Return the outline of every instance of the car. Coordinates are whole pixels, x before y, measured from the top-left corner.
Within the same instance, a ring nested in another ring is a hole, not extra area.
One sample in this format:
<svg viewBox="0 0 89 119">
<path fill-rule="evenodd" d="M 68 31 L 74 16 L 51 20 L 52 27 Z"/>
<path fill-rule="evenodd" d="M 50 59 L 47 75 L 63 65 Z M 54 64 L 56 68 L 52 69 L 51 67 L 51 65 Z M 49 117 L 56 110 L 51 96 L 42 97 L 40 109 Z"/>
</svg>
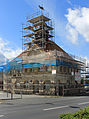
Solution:
<svg viewBox="0 0 89 119">
<path fill-rule="evenodd" d="M 84 85 L 84 87 L 85 91 L 89 91 L 89 85 Z"/>
</svg>

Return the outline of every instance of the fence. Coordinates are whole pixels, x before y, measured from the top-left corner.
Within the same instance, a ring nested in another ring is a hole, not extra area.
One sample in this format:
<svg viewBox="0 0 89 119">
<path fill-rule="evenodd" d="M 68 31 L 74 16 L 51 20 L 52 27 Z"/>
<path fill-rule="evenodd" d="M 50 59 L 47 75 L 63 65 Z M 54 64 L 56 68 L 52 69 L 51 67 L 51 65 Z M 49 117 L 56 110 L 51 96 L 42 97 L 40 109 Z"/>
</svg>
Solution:
<svg viewBox="0 0 89 119">
<path fill-rule="evenodd" d="M 34 84 L 30 83 L 31 84 L 27 83 L 24 84 L 20 83 L 15 84 L 9 83 L 7 84 L 9 85 L 4 84 L 3 87 L 3 91 L 7 93 L 7 97 L 9 93 L 11 95 L 11 99 L 16 98 L 22 98 L 24 94 L 25 95 L 37 94 L 35 95 L 39 94 L 40 95 L 55 95 L 59 96 L 72 95 L 77 95 L 84 91 L 84 88 L 78 85 L 79 86 L 74 86 L 68 87 L 67 85 L 67 87 L 62 84 L 48 84 L 50 83 L 44 84 L 36 84 L 38 83 Z"/>
</svg>

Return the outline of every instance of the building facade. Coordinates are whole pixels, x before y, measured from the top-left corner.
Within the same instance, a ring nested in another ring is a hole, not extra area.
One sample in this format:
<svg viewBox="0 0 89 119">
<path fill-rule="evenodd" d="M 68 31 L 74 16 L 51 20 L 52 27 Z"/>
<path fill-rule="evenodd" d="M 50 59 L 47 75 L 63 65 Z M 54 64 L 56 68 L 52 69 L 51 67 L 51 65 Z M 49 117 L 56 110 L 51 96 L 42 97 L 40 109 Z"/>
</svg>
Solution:
<svg viewBox="0 0 89 119">
<path fill-rule="evenodd" d="M 53 37 L 54 37 L 53 33 L 53 29 L 54 29 L 50 18 L 44 15 L 42 11 L 41 10 L 41 14 L 28 20 L 28 25 L 24 27 L 24 31 L 26 31 L 27 35 L 26 33 L 23 37 L 23 52 L 18 56 L 14 59 L 8 63 L 8 65 L 4 67 L 4 72 L 8 72 L 6 74 L 8 75 L 8 79 L 7 81 L 7 76 L 4 80 L 4 90 L 6 90 L 7 88 L 7 84 L 8 82 L 8 90 L 12 89 L 13 87 L 13 91 L 17 93 L 21 93 L 19 92 L 22 91 L 22 93 L 33 94 L 40 94 L 59 95 L 63 95 L 63 90 L 66 88 L 72 87 L 72 88 L 76 87 L 75 74 L 80 72 L 81 63 L 74 59 L 60 47 L 53 41 Z"/>
</svg>

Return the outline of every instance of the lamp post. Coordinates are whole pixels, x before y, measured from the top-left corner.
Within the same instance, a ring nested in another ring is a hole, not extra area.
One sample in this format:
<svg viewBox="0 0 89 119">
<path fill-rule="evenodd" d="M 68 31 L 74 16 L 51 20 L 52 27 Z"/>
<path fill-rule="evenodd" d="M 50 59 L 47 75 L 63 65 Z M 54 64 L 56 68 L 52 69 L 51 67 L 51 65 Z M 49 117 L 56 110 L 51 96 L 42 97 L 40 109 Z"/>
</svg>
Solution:
<svg viewBox="0 0 89 119">
<path fill-rule="evenodd" d="M 1 88 L 3 91 L 3 68 L 4 67 L 0 66 L 2 72 L 1 73 Z"/>
<path fill-rule="evenodd" d="M 6 71 L 7 81 L 7 98 L 8 96 L 8 71 Z M 7 70 L 7 69 L 6 68 L 6 70 Z"/>
</svg>

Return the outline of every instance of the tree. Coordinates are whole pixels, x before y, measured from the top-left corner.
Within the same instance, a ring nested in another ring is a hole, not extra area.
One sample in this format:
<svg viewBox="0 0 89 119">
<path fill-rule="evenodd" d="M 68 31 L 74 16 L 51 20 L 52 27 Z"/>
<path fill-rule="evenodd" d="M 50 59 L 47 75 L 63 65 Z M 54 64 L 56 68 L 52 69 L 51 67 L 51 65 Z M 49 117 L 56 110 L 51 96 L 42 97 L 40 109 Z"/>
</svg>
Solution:
<svg viewBox="0 0 89 119">
<path fill-rule="evenodd" d="M 81 84 L 84 84 L 84 79 L 82 78 L 81 80 Z"/>
</svg>

